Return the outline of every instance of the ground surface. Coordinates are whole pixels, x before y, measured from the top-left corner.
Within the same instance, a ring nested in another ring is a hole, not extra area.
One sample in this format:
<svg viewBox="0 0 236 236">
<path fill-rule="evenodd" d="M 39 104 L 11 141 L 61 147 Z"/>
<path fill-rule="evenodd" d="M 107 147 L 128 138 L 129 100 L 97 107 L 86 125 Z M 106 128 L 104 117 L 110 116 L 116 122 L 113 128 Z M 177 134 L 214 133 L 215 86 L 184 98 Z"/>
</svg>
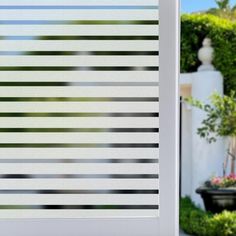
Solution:
<svg viewBox="0 0 236 236">
<path fill-rule="evenodd" d="M 184 233 L 184 232 L 180 230 L 180 236 L 191 236 Z"/>
</svg>

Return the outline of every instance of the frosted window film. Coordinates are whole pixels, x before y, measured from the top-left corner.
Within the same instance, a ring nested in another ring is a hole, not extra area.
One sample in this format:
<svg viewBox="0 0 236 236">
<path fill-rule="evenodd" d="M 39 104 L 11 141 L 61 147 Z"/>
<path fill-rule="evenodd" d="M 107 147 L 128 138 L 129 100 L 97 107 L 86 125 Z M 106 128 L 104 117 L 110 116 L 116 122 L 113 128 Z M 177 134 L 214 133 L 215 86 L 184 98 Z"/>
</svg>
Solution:
<svg viewBox="0 0 236 236">
<path fill-rule="evenodd" d="M 43 0 L 39 1 L 27 0 L 1 0 L 0 5 L 0 154 L 0 218 L 30 218 L 151 217 L 159 217 L 159 168 L 158 164 L 159 154 L 159 21 L 158 3 L 156 0 L 57 0 Z"/>
</svg>

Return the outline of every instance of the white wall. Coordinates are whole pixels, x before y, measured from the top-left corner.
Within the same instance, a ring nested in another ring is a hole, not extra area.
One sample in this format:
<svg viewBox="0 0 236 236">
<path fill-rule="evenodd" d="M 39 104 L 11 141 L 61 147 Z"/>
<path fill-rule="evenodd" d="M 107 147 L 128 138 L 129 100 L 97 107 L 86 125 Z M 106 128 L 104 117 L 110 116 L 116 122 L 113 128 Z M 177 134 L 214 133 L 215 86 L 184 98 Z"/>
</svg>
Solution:
<svg viewBox="0 0 236 236">
<path fill-rule="evenodd" d="M 208 143 L 197 135 L 197 130 L 201 125 L 202 120 L 205 118 L 205 113 L 197 108 L 192 108 L 183 103 L 182 108 L 182 177 L 181 181 L 182 189 L 182 196 L 191 196 L 195 203 L 203 207 L 202 199 L 195 192 L 198 187 L 204 183 L 207 179 L 213 175 L 222 175 L 222 168 L 225 152 L 224 140 L 219 140 L 215 143 L 211 144 Z M 221 73 L 216 71 L 203 71 L 181 75 L 181 96 L 185 97 L 192 96 L 195 98 L 209 103 L 208 97 L 215 91 L 216 91 L 223 95 L 223 79 Z"/>
</svg>

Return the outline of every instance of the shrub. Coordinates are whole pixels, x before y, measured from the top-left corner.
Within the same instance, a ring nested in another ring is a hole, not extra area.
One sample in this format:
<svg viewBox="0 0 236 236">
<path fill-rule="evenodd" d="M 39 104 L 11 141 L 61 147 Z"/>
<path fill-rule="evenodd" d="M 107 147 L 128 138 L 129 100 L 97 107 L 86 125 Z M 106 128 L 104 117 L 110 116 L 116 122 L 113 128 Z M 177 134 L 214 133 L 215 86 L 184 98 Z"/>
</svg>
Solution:
<svg viewBox="0 0 236 236">
<path fill-rule="evenodd" d="M 205 14 L 184 14 L 181 18 L 182 27 L 181 48 L 181 72 L 195 72 L 200 64 L 197 57 L 197 53 L 199 49 L 202 45 L 202 42 L 205 37 L 208 37 L 212 39 L 213 46 L 215 50 L 214 64 L 217 70 L 221 71 L 225 79 L 225 90 L 226 94 L 229 94 L 230 90 L 236 90 L 236 22 L 234 22 L 211 15 Z"/>
<path fill-rule="evenodd" d="M 190 198 L 186 197 L 186 198 L 181 199 L 180 208 L 180 226 L 186 233 L 197 236 L 236 236 L 236 212 L 229 212 L 225 211 L 219 214 L 214 215 L 210 213 L 206 212 L 199 208 L 194 205 Z"/>
<path fill-rule="evenodd" d="M 201 209 L 196 207 L 191 200 L 187 196 L 187 198 L 182 199 L 180 205 L 180 225 L 182 230 L 187 233 L 192 235 L 201 236 L 207 236 L 207 227 L 208 221 L 210 217 L 210 213 L 207 213 L 202 210 Z"/>
<path fill-rule="evenodd" d="M 217 214 L 210 219 L 209 220 L 209 235 L 220 236 L 235 236 L 236 234 L 236 213 L 235 213 L 224 211 L 223 213 L 219 214 Z"/>
</svg>

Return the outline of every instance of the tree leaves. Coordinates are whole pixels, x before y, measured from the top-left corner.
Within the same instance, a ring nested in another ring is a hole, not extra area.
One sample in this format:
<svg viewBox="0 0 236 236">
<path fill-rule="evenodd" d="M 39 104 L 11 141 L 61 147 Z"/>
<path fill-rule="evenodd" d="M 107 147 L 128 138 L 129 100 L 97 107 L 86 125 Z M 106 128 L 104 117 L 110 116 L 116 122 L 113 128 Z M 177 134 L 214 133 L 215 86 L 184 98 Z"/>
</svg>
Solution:
<svg viewBox="0 0 236 236">
<path fill-rule="evenodd" d="M 202 110 L 206 113 L 206 118 L 202 121 L 202 125 L 197 131 L 200 137 L 204 138 L 210 143 L 217 141 L 217 137 L 232 136 L 236 136 L 236 109 L 235 92 L 232 90 L 229 96 L 226 95 L 222 97 L 219 93 L 214 93 L 209 97 L 210 104 L 206 104 L 196 99 L 192 98 L 186 98 L 185 101 L 193 106 Z"/>
</svg>

